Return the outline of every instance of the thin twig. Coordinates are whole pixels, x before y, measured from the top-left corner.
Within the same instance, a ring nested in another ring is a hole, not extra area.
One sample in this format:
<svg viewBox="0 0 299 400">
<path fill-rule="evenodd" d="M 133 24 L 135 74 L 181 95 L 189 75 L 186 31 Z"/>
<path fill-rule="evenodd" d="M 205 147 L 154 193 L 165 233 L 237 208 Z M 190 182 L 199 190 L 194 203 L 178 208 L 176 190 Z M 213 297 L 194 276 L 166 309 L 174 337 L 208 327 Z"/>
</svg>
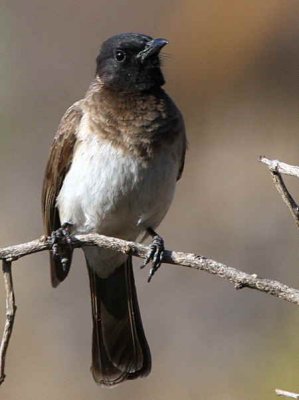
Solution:
<svg viewBox="0 0 299 400">
<path fill-rule="evenodd" d="M 275 391 L 278 396 L 279 396 L 295 399 L 299 399 L 299 394 L 294 393 L 278 389 L 275 390 Z"/>
<path fill-rule="evenodd" d="M 11 262 L 9 261 L 3 260 L 3 269 L 4 283 L 6 294 L 6 317 L 4 329 L 0 347 L 0 384 L 2 384 L 5 378 L 5 366 L 6 354 L 13 328 L 14 320 L 16 311 L 15 300 L 13 285 L 11 267 Z"/>
<path fill-rule="evenodd" d="M 298 205 L 292 196 L 287 188 L 281 175 L 281 173 L 287 173 L 280 171 L 286 171 L 290 175 L 296 176 L 298 167 L 288 166 L 288 164 L 282 163 L 276 160 L 270 160 L 264 157 L 261 157 L 260 160 L 267 165 L 271 173 L 274 185 L 281 196 L 284 202 L 289 209 L 291 214 L 294 219 L 297 226 L 299 229 L 299 209 Z"/>
</svg>

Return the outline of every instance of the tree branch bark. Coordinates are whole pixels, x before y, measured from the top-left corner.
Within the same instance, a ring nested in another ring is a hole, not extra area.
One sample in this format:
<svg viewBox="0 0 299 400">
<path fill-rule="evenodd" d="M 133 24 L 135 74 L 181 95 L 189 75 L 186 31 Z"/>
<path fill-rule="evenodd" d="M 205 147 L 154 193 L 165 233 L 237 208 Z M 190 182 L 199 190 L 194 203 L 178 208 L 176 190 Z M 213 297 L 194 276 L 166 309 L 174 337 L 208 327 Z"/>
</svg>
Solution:
<svg viewBox="0 0 299 400">
<path fill-rule="evenodd" d="M 264 156 L 260 156 L 260 161 L 268 166 L 269 169 L 273 171 L 277 171 L 282 174 L 294 176 L 298 178 L 299 178 L 299 167 L 287 164 L 278 160 L 273 160 L 269 159 Z"/>
<path fill-rule="evenodd" d="M 278 281 L 258 277 L 256 274 L 250 274 L 203 256 L 191 253 L 187 253 L 165 250 L 163 256 L 163 263 L 181 266 L 193 269 L 204 271 L 210 274 L 215 275 L 232 283 L 237 290 L 245 287 L 257 290 L 261 292 L 266 293 L 294 304 L 299 305 L 299 290 L 288 286 Z M 51 239 L 44 236 L 33 241 L 4 248 L 0 248 L 0 259 L 3 260 L 3 269 L 6 293 L 6 321 L 2 340 L 0 348 L 0 384 L 4 381 L 5 375 L 4 371 L 6 351 L 12 331 L 16 307 L 15 305 L 11 271 L 11 263 L 25 256 L 47 250 L 51 250 Z M 72 244 L 74 248 L 80 248 L 84 246 L 97 246 L 115 251 L 145 259 L 150 249 L 149 247 L 141 244 L 96 234 L 88 234 L 84 235 L 76 235 L 72 236 Z"/>
<path fill-rule="evenodd" d="M 256 274 L 250 274 L 197 254 L 165 250 L 163 257 L 163 263 L 171 264 L 204 271 L 210 274 L 215 275 L 232 283 L 237 290 L 245 287 L 257 290 L 285 300 L 291 303 L 299 305 L 299 290 L 288 286 L 278 281 L 258 277 Z M 97 246 L 115 251 L 145 259 L 149 251 L 149 247 L 141 244 L 96 234 L 88 234 L 84 235 L 76 235 L 72 236 L 72 244 L 74 248 L 79 248 L 85 246 Z M 0 259 L 11 262 L 27 255 L 51 249 L 51 242 L 50 238 L 40 237 L 42 238 L 30 242 L 4 248 L 0 249 Z"/>
<path fill-rule="evenodd" d="M 295 399 L 299 399 L 299 394 L 278 389 L 275 390 L 275 391 L 278 396 L 290 398 Z"/>
<path fill-rule="evenodd" d="M 290 175 L 299 178 L 299 167 L 286 164 L 277 160 L 271 160 L 263 156 L 259 158 L 261 162 L 267 165 L 272 176 L 273 181 L 274 185 L 281 196 L 283 200 L 289 209 L 291 214 L 294 219 L 297 226 L 299 229 L 299 208 L 297 203 L 292 196 L 288 190 L 281 175 L 282 174 Z M 299 399 L 299 394 L 294 393 L 278 389 L 274 390 L 278 396 L 286 397 L 288 398 Z"/>
<path fill-rule="evenodd" d="M 11 262 L 9 261 L 3 260 L 3 265 L 2 270 L 3 268 L 4 283 L 6 295 L 6 318 L 0 348 L 0 385 L 2 384 L 5 378 L 5 366 L 6 354 L 13 328 L 14 321 L 16 309 L 15 303 L 15 299 L 13 285 L 11 267 Z"/>
<path fill-rule="evenodd" d="M 299 167 L 289 165 L 281 162 L 277 160 L 270 160 L 265 157 L 260 157 L 260 161 L 268 166 L 270 173 L 271 173 L 274 185 L 281 196 L 284 202 L 289 209 L 291 214 L 294 219 L 297 226 L 299 229 L 299 209 L 298 205 L 288 190 L 282 178 L 281 174 L 285 174 L 297 177 L 299 178 Z"/>
</svg>

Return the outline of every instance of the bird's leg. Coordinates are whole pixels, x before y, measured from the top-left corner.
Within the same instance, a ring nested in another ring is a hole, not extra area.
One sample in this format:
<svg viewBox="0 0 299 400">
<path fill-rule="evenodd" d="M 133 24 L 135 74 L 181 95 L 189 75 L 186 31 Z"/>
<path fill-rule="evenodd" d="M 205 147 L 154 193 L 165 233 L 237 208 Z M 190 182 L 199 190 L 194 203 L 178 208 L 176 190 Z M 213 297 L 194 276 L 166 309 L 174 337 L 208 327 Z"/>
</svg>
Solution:
<svg viewBox="0 0 299 400">
<path fill-rule="evenodd" d="M 70 249 L 72 247 L 72 243 L 71 232 L 72 224 L 68 223 L 64 223 L 60 228 L 55 231 L 53 231 L 51 235 L 52 249 L 53 256 L 59 258 L 61 262 L 63 268 L 65 271 L 69 262 L 67 255 L 69 252 L 64 250 L 67 245 Z"/>
<path fill-rule="evenodd" d="M 153 276 L 157 270 L 158 270 L 162 263 L 163 255 L 165 249 L 164 246 L 164 241 L 162 237 L 155 232 L 152 228 L 147 228 L 147 232 L 153 239 L 152 243 L 151 243 L 149 252 L 141 268 L 144 268 L 150 261 L 151 263 L 151 268 L 149 273 L 148 282 L 150 282 Z"/>
</svg>

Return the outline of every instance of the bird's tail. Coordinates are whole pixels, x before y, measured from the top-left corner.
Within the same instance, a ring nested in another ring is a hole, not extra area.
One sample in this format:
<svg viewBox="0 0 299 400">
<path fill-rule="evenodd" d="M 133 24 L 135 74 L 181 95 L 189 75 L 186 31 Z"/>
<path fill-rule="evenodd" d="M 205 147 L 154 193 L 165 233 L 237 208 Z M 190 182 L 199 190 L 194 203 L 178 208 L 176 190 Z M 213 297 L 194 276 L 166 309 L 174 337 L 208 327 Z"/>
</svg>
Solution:
<svg viewBox="0 0 299 400">
<path fill-rule="evenodd" d="M 90 283 L 93 325 L 92 348 L 92 366 L 91 368 L 95 381 L 105 386 L 113 386 L 125 380 L 146 376 L 151 371 L 151 357 L 149 347 L 145 337 L 138 304 L 132 266 L 132 260 L 129 256 L 126 261 L 107 278 L 101 278 L 96 274 L 95 269 L 88 265 Z"/>
</svg>

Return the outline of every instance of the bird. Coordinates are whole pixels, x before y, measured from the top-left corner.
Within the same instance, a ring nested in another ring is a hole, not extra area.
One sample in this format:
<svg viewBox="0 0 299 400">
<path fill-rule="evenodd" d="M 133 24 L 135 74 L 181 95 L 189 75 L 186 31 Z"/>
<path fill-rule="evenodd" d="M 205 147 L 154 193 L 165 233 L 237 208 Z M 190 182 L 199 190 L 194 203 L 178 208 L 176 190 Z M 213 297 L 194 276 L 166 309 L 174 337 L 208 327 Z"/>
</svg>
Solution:
<svg viewBox="0 0 299 400">
<path fill-rule="evenodd" d="M 165 81 L 161 65 L 161 49 L 168 44 L 168 40 L 137 33 L 121 33 L 108 38 L 102 44 L 96 60 L 96 73 L 84 97 L 69 108 L 62 118 L 52 144 L 45 172 L 42 195 L 42 208 L 45 234 L 53 239 L 50 253 L 51 279 L 54 288 L 67 277 L 72 259 L 71 235 L 95 233 L 132 241 L 152 237 L 148 255 L 143 266 L 151 264 L 149 280 L 160 266 L 163 258 L 164 244 L 163 238 L 155 231 L 168 211 L 174 195 L 176 184 L 183 172 L 187 144 L 184 121 L 181 112 L 162 87 Z M 142 323 L 133 272 L 131 256 L 93 246 L 85 246 L 83 249 L 86 261 L 90 285 L 93 330 L 92 337 L 92 374 L 95 381 L 103 387 L 112 387 L 124 381 L 147 376 L 151 370 L 151 354 Z"/>
</svg>

